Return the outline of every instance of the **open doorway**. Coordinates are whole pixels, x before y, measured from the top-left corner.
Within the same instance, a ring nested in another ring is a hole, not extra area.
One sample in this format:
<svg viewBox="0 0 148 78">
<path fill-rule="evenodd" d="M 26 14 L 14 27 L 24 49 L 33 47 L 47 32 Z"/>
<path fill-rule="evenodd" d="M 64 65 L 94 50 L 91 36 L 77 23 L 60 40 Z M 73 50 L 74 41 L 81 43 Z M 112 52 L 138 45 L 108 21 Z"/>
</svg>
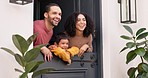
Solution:
<svg viewBox="0 0 148 78">
<path fill-rule="evenodd" d="M 67 0 L 34 0 L 34 20 L 42 19 L 44 18 L 43 13 L 43 9 L 47 4 L 52 2 L 55 3 L 56 3 L 61 7 L 62 11 L 62 19 L 58 26 L 54 28 L 54 33 L 56 34 L 62 31 L 64 31 L 63 26 L 66 19 L 72 12 L 79 11 L 87 13 L 93 20 L 95 24 L 95 32 L 93 41 L 93 45 L 94 49 L 93 53 L 86 53 L 84 57 L 82 58 L 77 58 L 77 57 L 73 59 L 73 60 L 77 61 L 71 65 L 72 66 L 66 67 L 61 65 L 62 68 L 75 69 L 71 71 L 67 70 L 66 72 L 72 72 L 66 77 L 65 76 L 63 75 L 67 73 L 60 71 L 61 73 L 57 75 L 57 73 L 53 73 L 56 75 L 47 74 L 42 76 L 41 78 L 48 78 L 49 75 L 51 78 L 55 78 L 53 77 L 56 76 L 56 78 L 62 78 L 59 76 L 63 76 L 65 78 L 76 78 L 74 77 L 83 78 L 103 78 L 103 66 L 102 43 L 102 36 L 101 19 L 101 0 Z M 55 66 L 55 63 L 51 64 L 50 62 L 50 65 L 42 65 L 45 66 Z M 57 68 L 61 69 L 61 68 L 57 66 Z M 73 77 L 70 75 L 73 74 Z M 52 43 L 52 40 L 51 41 Z M 77 73 L 79 74 L 76 74 Z M 80 76 L 77 76 L 78 75 Z"/>
</svg>

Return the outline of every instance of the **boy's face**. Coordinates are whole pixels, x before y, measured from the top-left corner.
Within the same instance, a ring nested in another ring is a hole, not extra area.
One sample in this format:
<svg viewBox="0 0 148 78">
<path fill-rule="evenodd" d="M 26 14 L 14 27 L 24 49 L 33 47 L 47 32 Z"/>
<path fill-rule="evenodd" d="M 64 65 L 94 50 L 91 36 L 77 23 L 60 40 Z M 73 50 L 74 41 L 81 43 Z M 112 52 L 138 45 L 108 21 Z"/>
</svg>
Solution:
<svg viewBox="0 0 148 78">
<path fill-rule="evenodd" d="M 68 39 L 61 39 L 58 45 L 58 47 L 61 47 L 63 49 L 68 49 L 69 45 L 69 43 Z"/>
</svg>

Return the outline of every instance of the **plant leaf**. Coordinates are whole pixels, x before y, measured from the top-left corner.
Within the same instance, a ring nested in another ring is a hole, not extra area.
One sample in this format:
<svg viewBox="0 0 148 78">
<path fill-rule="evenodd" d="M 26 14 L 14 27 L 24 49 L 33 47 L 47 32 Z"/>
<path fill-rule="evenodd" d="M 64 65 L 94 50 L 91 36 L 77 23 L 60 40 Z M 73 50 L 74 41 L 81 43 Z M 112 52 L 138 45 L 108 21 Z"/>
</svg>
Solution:
<svg viewBox="0 0 148 78">
<path fill-rule="evenodd" d="M 35 66 L 37 63 L 38 62 L 35 61 L 27 63 L 25 67 L 25 71 L 29 73 Z"/>
<path fill-rule="evenodd" d="M 135 78 L 135 76 L 136 68 L 132 67 L 128 70 L 128 72 L 127 73 L 130 78 Z"/>
<path fill-rule="evenodd" d="M 15 68 L 15 71 L 22 73 L 24 73 L 22 70 Z"/>
<path fill-rule="evenodd" d="M 131 42 L 129 42 L 125 45 L 129 48 L 133 48 L 135 45 L 135 43 Z"/>
<path fill-rule="evenodd" d="M 136 32 L 136 36 L 140 34 L 147 29 L 145 28 L 141 28 Z"/>
<path fill-rule="evenodd" d="M 143 62 L 142 67 L 144 70 L 144 71 L 148 73 L 148 64 L 144 63 Z"/>
<path fill-rule="evenodd" d="M 139 40 L 147 37 L 148 36 L 148 32 L 145 32 L 141 34 L 137 37 L 137 40 Z"/>
<path fill-rule="evenodd" d="M 139 43 L 137 43 L 137 46 L 140 46 L 146 44 L 147 41 L 143 41 Z"/>
<path fill-rule="evenodd" d="M 16 54 L 14 55 L 17 62 L 23 67 L 25 66 L 25 60 L 22 58 L 24 57 L 22 57 L 18 54 Z"/>
<path fill-rule="evenodd" d="M 132 37 L 126 36 L 127 35 L 124 35 L 120 36 L 120 37 L 126 40 L 132 40 Z"/>
<path fill-rule="evenodd" d="M 124 47 L 120 52 L 120 53 L 125 50 L 129 48 L 128 47 Z"/>
<path fill-rule="evenodd" d="M 34 72 L 39 66 L 39 65 L 44 63 L 44 61 L 38 61 L 36 65 L 34 66 L 30 72 Z"/>
<path fill-rule="evenodd" d="M 127 64 L 134 59 L 137 55 L 134 51 L 130 51 L 127 55 L 126 60 L 126 64 Z"/>
<path fill-rule="evenodd" d="M 145 53 L 145 49 L 141 47 L 142 48 L 138 48 L 135 50 L 134 51 L 137 55 L 144 56 L 146 52 Z"/>
<path fill-rule="evenodd" d="M 143 57 L 148 63 L 148 53 L 147 51 Z"/>
<path fill-rule="evenodd" d="M 19 78 L 28 78 L 28 72 L 24 72 Z"/>
<path fill-rule="evenodd" d="M 27 40 L 28 45 L 30 45 L 36 37 L 37 35 L 38 34 L 34 34 L 30 36 Z"/>
<path fill-rule="evenodd" d="M 148 73 L 143 72 L 141 78 L 148 78 Z"/>
<path fill-rule="evenodd" d="M 144 71 L 142 67 L 142 64 L 144 63 L 140 63 L 137 68 L 138 70 L 139 76 L 143 75 L 141 73 L 145 72 Z"/>
<path fill-rule="evenodd" d="M 129 26 L 125 25 L 123 25 L 124 28 L 132 35 L 133 35 L 133 31 L 132 30 Z"/>
<path fill-rule="evenodd" d="M 147 72 L 146 77 L 148 78 L 148 74 Z"/>
<path fill-rule="evenodd" d="M 49 73 L 51 71 L 56 70 L 53 68 L 44 68 L 46 69 L 42 69 L 37 71 L 33 73 L 32 78 L 35 78 L 40 75 L 43 74 Z"/>
<path fill-rule="evenodd" d="M 1 47 L 1 49 L 2 49 L 14 56 L 15 53 L 11 50 L 7 48 Z"/>
<path fill-rule="evenodd" d="M 39 54 L 40 53 L 40 49 L 38 48 L 34 48 L 32 49 L 27 52 L 26 53 L 24 57 L 27 62 L 33 61 L 35 58 L 36 60 L 36 58 Z"/>
<path fill-rule="evenodd" d="M 12 38 L 13 42 L 16 47 L 22 54 L 23 56 L 24 54 L 27 50 L 29 46 L 27 42 L 22 36 L 18 35 L 13 35 Z"/>
</svg>

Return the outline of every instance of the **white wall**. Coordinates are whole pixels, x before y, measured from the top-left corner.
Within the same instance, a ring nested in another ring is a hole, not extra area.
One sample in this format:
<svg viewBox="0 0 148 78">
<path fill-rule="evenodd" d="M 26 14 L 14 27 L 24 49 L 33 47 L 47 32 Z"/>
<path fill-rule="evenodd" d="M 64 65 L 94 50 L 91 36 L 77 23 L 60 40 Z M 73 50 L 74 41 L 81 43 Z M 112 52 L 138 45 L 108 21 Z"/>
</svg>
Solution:
<svg viewBox="0 0 148 78">
<path fill-rule="evenodd" d="M 124 34 L 128 34 L 128 32 L 121 26 L 124 25 L 120 23 L 119 14 L 119 4 L 116 2 L 119 0 L 102 0 L 102 8 L 103 28 L 103 54 L 104 74 L 104 78 L 128 78 L 127 74 L 127 70 L 132 66 L 136 66 L 139 61 L 137 57 L 135 61 L 134 59 L 134 62 L 130 62 L 127 66 L 127 64 L 125 64 L 126 58 L 127 51 L 126 53 L 126 51 L 120 54 L 119 55 L 119 51 L 125 46 L 126 41 L 120 38 L 120 36 Z M 148 1 L 146 0 L 136 0 L 137 2 L 137 16 L 138 20 L 136 24 L 128 24 L 135 30 L 136 30 L 140 27 L 146 27 L 148 31 L 148 9 L 146 9 Z"/>
<path fill-rule="evenodd" d="M 33 3 L 21 6 L 22 5 L 18 5 L 9 3 L 9 0 L 0 0 L 0 10 L 1 8 L 0 17 L 0 47 L 7 47 L 11 49 L 17 53 L 18 53 L 18 51 L 14 46 L 12 40 L 12 35 L 15 34 L 19 34 L 26 38 L 27 38 L 31 35 L 32 35 L 33 26 L 32 22 L 33 24 Z M 15 72 L 14 69 L 15 68 L 21 68 L 17 62 L 15 60 L 13 56 L 4 51 L 0 49 L 0 78 L 18 78 L 19 74 L 20 73 Z"/>
<path fill-rule="evenodd" d="M 138 61 L 129 63 L 129 65 L 125 64 L 126 51 L 120 54 L 119 53 L 119 52 L 125 44 L 125 41 L 120 38 L 120 35 L 123 34 L 127 33 L 125 29 L 123 28 L 121 23 L 119 21 L 119 5 L 117 2 L 117 0 L 102 0 L 102 14 L 103 37 L 103 54 L 104 74 L 104 78 L 127 78 L 127 74 L 126 73 L 127 69 L 131 66 L 135 66 Z M 33 3 L 21 6 L 9 3 L 9 0 L 0 0 L 0 10 L 1 8 L 0 17 L 1 17 L 0 20 L 1 21 L 0 28 L 1 26 L 0 33 L 0 47 L 7 47 L 12 48 L 16 53 L 18 52 L 14 47 L 11 38 L 13 34 L 19 34 L 26 38 L 27 38 L 32 34 L 33 24 L 32 26 L 33 20 Z M 20 68 L 20 67 L 15 60 L 11 55 L 2 50 L 0 50 L 0 78 L 18 78 L 19 74 L 20 73 L 15 72 L 14 69 L 15 68 Z M 141 1 L 135 0 L 137 1 L 138 21 L 136 24 L 132 24 L 131 27 L 136 30 L 137 29 L 140 27 L 147 27 L 148 30 L 148 9 L 146 9 L 148 1 L 146 0 L 139 0 Z"/>
</svg>

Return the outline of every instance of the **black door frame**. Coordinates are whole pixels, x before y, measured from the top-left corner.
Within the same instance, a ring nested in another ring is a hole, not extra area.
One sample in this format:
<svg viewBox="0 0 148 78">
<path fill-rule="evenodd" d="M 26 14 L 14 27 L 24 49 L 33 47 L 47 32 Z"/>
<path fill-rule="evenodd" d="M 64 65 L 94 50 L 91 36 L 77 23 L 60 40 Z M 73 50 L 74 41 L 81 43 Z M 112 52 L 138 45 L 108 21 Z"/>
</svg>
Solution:
<svg viewBox="0 0 148 78">
<path fill-rule="evenodd" d="M 94 18 L 92 19 L 96 20 L 94 22 L 96 26 L 95 31 L 95 39 L 94 37 L 95 45 L 95 50 L 97 53 L 96 52 L 97 56 L 97 67 L 98 65 L 97 72 L 99 74 L 95 74 L 98 75 L 95 77 L 102 78 L 103 78 L 103 47 L 102 32 L 102 0 L 94 0 L 94 5 L 92 6 L 96 7 L 92 9 L 94 9 L 93 16 Z M 34 1 L 36 2 L 36 5 L 34 5 L 34 10 L 35 8 L 34 13 L 34 20 L 37 19 L 41 18 L 40 17 L 40 13 L 39 12 L 35 12 L 35 11 L 39 11 L 40 9 L 40 5 L 38 0 Z"/>
</svg>

